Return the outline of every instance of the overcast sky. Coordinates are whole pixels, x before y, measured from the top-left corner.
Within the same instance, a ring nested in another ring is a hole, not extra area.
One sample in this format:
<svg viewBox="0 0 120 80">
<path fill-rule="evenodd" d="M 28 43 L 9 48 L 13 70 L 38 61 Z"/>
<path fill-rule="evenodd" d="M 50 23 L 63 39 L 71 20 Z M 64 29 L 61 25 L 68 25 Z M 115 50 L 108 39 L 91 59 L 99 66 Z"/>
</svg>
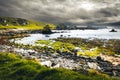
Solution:
<svg viewBox="0 0 120 80">
<path fill-rule="evenodd" d="M 69 23 L 73 24 L 90 23 L 107 23 L 116 22 L 120 21 L 120 0 L 0 0 L 0 16 L 5 16 L 21 18 L 36 20 L 41 21 L 55 23 Z"/>
</svg>

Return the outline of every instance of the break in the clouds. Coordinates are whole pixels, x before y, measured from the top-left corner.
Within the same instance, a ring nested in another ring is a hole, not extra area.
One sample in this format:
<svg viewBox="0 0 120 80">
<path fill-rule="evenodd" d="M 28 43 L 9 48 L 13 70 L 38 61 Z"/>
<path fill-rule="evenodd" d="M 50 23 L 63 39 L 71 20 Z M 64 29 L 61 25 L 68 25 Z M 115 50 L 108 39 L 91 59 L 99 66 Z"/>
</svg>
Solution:
<svg viewBox="0 0 120 80">
<path fill-rule="evenodd" d="M 107 23 L 116 22 L 120 21 L 120 0 L 0 0 L 0 16 L 18 17 L 20 18 L 31 19 L 48 22 L 57 23 L 68 23 L 75 24 L 94 23 L 98 24 Z"/>
</svg>

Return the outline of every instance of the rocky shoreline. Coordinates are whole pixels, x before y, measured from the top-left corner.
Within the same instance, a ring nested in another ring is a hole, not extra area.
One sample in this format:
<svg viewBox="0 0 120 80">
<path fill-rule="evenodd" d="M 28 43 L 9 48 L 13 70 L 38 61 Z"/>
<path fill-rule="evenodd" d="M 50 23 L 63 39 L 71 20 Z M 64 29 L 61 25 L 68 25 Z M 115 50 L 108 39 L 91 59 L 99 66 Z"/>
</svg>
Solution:
<svg viewBox="0 0 120 80">
<path fill-rule="evenodd" d="M 22 48 L 12 45 L 9 45 L 9 43 L 3 44 L 5 43 L 1 44 L 0 45 L 0 52 L 11 52 L 19 55 L 24 58 L 28 59 L 32 59 L 37 61 L 42 65 L 52 68 L 63 68 L 70 69 L 75 71 L 80 72 L 87 74 L 90 69 L 92 69 L 100 72 L 103 73 L 107 74 L 111 76 L 120 77 L 120 57 L 110 56 L 102 54 L 97 57 L 93 58 L 78 56 L 74 53 L 68 52 L 52 52 L 54 53 L 46 52 L 38 52 L 34 50 Z M 15 32 L 9 32 L 11 31 L 5 32 L 6 33 L 0 32 L 0 33 L 3 37 L 3 35 L 6 36 L 12 36 L 13 38 L 13 35 L 18 34 L 23 34 L 23 37 L 28 35 L 24 35 L 26 32 L 26 34 L 30 33 L 34 33 L 36 32 L 39 33 L 39 29 L 38 32 L 36 31 L 27 31 L 23 32 L 19 31 Z M 8 40 L 4 39 L 6 40 L 2 42 L 8 42 Z M 3 40 L 2 38 L 1 40 Z"/>
<path fill-rule="evenodd" d="M 95 58 L 90 58 L 77 56 L 73 54 L 67 52 L 65 53 L 58 52 L 56 53 L 47 53 L 39 52 L 32 50 L 28 49 L 18 48 L 14 46 L 2 45 L 0 45 L 0 51 L 3 52 L 9 52 L 16 53 L 23 57 L 27 59 L 32 59 L 37 61 L 42 65 L 52 68 L 60 68 L 60 67 L 73 70 L 80 72 L 81 72 L 81 70 L 85 71 L 82 73 L 85 73 L 91 69 L 93 69 L 99 71 L 99 72 L 107 74 L 111 76 L 115 76 L 120 77 L 120 65 L 119 61 L 120 59 L 118 56 L 117 60 L 112 61 L 112 62 L 110 61 L 111 59 L 107 59 L 109 56 L 110 58 L 110 56 L 102 55 L 99 56 Z M 118 62 L 115 66 L 114 62 Z M 115 59 L 117 58 L 112 56 L 113 57 L 112 59 Z"/>
</svg>

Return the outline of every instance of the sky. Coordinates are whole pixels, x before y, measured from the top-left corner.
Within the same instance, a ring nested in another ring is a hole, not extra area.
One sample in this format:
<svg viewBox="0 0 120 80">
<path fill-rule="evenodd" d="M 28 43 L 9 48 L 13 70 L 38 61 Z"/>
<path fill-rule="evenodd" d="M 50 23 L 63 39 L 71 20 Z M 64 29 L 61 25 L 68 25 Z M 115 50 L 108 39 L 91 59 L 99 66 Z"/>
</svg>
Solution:
<svg viewBox="0 0 120 80">
<path fill-rule="evenodd" d="M 60 23 L 73 24 L 102 24 L 111 23 L 120 22 L 120 0 L 0 0 L 0 16 L 4 16 L 20 18 L 28 19 L 32 20 L 36 20 L 44 22 L 48 22 L 56 24 Z"/>
</svg>

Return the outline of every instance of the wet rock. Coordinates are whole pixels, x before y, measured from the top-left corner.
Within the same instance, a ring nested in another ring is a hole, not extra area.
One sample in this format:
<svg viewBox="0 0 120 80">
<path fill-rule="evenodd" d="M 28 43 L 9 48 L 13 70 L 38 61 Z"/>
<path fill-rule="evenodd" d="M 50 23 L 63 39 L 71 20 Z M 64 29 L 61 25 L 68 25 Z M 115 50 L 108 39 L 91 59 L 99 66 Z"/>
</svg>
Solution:
<svg viewBox="0 0 120 80">
<path fill-rule="evenodd" d="M 100 57 L 102 56 L 98 56 L 95 58 L 99 61 L 103 61 L 104 60 Z"/>
</svg>

